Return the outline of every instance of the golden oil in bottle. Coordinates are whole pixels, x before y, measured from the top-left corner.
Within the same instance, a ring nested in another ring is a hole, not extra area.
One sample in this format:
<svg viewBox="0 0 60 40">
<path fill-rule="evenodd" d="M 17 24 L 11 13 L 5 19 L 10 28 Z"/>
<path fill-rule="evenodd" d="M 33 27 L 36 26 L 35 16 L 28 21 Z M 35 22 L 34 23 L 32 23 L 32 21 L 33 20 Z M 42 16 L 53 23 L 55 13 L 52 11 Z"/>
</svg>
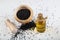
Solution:
<svg viewBox="0 0 60 40">
<path fill-rule="evenodd" d="M 42 23 L 36 22 L 36 30 L 39 32 L 44 32 L 46 28 L 46 22 L 43 21 Z M 44 23 L 43 24 L 43 22 L 44 22 Z"/>
</svg>

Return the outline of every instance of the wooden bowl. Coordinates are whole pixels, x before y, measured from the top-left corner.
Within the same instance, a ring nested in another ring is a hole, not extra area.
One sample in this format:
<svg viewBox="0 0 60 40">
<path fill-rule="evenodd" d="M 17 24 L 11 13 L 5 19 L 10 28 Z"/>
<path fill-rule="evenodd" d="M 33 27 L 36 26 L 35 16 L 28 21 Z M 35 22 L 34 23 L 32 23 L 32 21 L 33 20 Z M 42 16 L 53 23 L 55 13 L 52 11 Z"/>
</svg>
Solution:
<svg viewBox="0 0 60 40">
<path fill-rule="evenodd" d="M 32 10 L 29 6 L 25 5 L 22 5 L 20 6 L 15 10 L 14 15 L 15 19 L 19 22 L 25 24 L 25 23 L 29 23 L 32 19 L 33 15 L 33 11 Z"/>
</svg>

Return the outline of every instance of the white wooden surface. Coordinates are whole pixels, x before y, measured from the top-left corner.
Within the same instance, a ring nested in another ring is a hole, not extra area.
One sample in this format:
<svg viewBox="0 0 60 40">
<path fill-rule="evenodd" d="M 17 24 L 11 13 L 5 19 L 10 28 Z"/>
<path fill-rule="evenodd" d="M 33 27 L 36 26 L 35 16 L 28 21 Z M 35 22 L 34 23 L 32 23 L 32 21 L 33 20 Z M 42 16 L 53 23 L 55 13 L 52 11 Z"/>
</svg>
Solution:
<svg viewBox="0 0 60 40">
<path fill-rule="evenodd" d="M 14 19 L 13 13 L 14 15 L 14 10 L 19 6 L 23 4 L 28 5 L 31 7 L 34 13 L 34 15 L 33 20 L 35 17 L 35 20 L 38 14 L 38 13 L 42 12 L 40 13 L 43 13 L 44 17 L 47 16 L 48 16 L 46 28 L 46 31 L 43 33 L 36 33 L 30 30 L 28 30 L 21 32 L 23 34 L 19 34 L 17 40 L 60 40 L 60 0 L 0 0 L 0 40 L 10 40 L 12 36 L 12 34 L 10 30 L 9 30 L 5 24 L 6 17 L 7 18 L 9 18 L 12 22 L 16 24 L 16 26 L 17 26 L 21 25 Z"/>
</svg>

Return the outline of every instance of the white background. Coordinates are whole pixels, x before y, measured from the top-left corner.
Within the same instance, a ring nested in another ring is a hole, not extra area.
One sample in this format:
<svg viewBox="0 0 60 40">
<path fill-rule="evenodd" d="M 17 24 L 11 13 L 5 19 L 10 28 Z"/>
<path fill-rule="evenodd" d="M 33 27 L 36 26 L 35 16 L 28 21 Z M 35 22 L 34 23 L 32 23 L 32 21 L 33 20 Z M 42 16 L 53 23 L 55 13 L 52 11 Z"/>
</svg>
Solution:
<svg viewBox="0 0 60 40">
<path fill-rule="evenodd" d="M 15 23 L 17 27 L 17 26 L 20 25 L 20 24 L 17 23 L 17 21 L 14 19 L 14 15 L 13 14 L 14 14 L 14 11 L 19 6 L 24 4 L 24 5 L 27 5 L 31 7 L 34 13 L 34 16 L 33 19 L 36 19 L 36 17 L 37 17 L 38 13 L 40 13 L 40 12 L 43 13 L 44 17 L 48 16 L 48 19 L 46 20 L 47 21 L 46 30 L 44 33 L 35 33 L 33 31 L 28 30 L 23 32 L 23 35 L 22 34 L 19 34 L 18 38 L 17 38 L 17 40 L 60 40 L 60 0 L 0 0 L 0 40 L 10 40 L 11 37 L 12 36 L 11 34 L 12 34 L 11 31 L 7 27 L 5 23 L 6 18 L 9 18 L 12 22 Z M 26 37 L 24 38 L 24 36 Z M 28 32 L 26 33 L 26 32 Z M 29 33 L 27 34 L 27 33 Z M 31 34 L 31 33 L 33 33 Z M 33 35 L 35 35 L 33 36 Z M 22 36 L 21 36 L 22 35 Z M 30 38 L 30 39 L 29 39 Z"/>
</svg>

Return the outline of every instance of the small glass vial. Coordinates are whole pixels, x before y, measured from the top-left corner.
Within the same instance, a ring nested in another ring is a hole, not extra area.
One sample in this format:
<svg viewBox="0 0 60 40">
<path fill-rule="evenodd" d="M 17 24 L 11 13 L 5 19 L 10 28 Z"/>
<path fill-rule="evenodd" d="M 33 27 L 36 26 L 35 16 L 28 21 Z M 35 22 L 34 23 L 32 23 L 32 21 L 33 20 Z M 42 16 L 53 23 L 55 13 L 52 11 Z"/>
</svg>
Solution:
<svg viewBox="0 0 60 40">
<path fill-rule="evenodd" d="M 38 32 L 42 32 L 41 33 L 45 31 L 46 29 L 46 20 L 44 20 L 48 18 L 46 16 L 44 19 L 42 13 L 39 13 L 36 21 L 35 20 L 36 26 L 35 30 Z"/>
</svg>

